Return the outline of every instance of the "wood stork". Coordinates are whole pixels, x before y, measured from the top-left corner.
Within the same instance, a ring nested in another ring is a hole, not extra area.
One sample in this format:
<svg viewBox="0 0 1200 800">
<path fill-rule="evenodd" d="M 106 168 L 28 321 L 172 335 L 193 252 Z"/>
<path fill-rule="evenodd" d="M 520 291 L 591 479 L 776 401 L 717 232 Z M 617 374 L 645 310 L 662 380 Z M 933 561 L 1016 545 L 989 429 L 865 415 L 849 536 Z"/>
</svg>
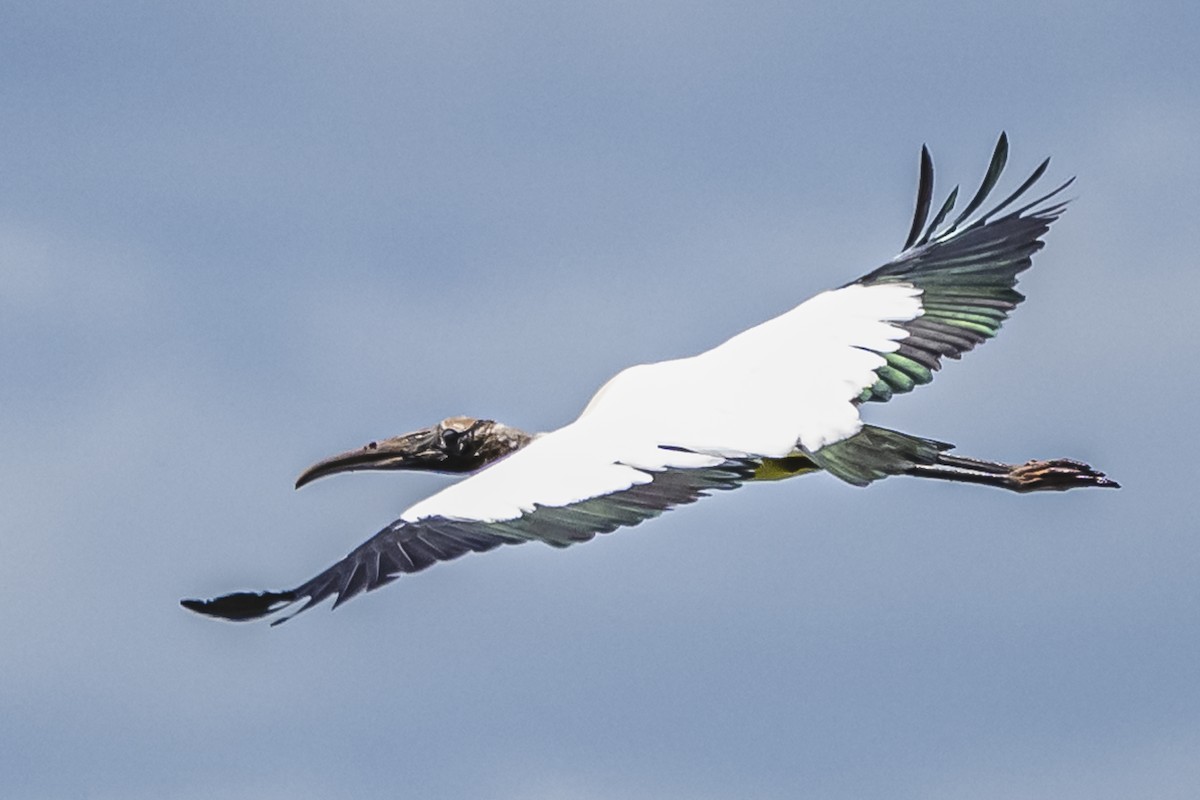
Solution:
<svg viewBox="0 0 1200 800">
<path fill-rule="evenodd" d="M 943 226 L 957 199 L 957 186 L 927 224 L 933 192 L 933 169 L 928 150 L 922 147 L 916 211 L 901 254 L 857 280 L 822 294 L 697 356 L 630 367 L 606 382 L 575 421 L 551 433 L 532 435 L 490 420 L 454 417 L 421 431 L 377 442 L 318 463 L 299 476 L 297 487 L 328 474 L 363 469 L 418 470 L 473 474 L 407 509 L 400 517 L 321 574 L 288 591 L 237 592 L 210 600 L 183 600 L 183 607 L 230 620 L 258 619 L 306 598 L 306 602 L 275 625 L 333 595 L 335 605 L 440 561 L 534 539 L 561 548 L 644 520 L 718 490 L 820 470 L 859 487 L 895 474 L 991 485 L 1019 492 L 1119 485 L 1084 463 L 1061 459 L 1012 465 L 951 455 L 949 444 L 862 423 L 860 407 L 929 382 L 945 357 L 956 359 L 992 336 L 1024 297 L 1014 289 L 1018 273 L 1028 268 L 1044 234 L 1066 207 L 1058 197 L 1071 181 L 1002 215 L 1045 173 L 1048 158 L 1007 199 L 974 217 L 997 182 L 1007 158 L 1007 138 L 1001 134 L 982 183 L 960 214 Z"/>
</svg>

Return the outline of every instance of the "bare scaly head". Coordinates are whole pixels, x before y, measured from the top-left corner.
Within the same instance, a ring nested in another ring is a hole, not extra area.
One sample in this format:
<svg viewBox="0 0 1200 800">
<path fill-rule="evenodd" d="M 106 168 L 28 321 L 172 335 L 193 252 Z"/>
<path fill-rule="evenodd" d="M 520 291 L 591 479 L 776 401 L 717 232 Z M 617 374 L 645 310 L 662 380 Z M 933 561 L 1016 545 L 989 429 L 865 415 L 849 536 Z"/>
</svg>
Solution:
<svg viewBox="0 0 1200 800">
<path fill-rule="evenodd" d="M 361 470 L 407 470 L 458 474 L 474 472 L 528 444 L 533 438 L 530 434 L 492 420 L 457 416 L 445 419 L 433 426 L 387 439 L 373 441 L 361 448 L 341 453 L 316 463 L 303 472 L 296 481 L 296 488 L 331 474 Z"/>
</svg>

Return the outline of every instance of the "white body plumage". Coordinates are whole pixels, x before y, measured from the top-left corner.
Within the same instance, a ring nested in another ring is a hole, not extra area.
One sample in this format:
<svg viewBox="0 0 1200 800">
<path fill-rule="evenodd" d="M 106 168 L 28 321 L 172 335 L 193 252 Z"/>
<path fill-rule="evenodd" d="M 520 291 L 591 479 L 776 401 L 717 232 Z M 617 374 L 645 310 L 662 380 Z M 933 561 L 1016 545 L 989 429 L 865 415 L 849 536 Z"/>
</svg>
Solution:
<svg viewBox="0 0 1200 800">
<path fill-rule="evenodd" d="M 542 436 L 522 450 L 468 480 L 455 484 L 412 506 L 400 517 L 409 522 L 432 516 L 488 522 L 515 519 L 539 506 L 558 507 L 613 493 L 650 480 L 652 474 L 670 468 L 702 468 L 741 456 L 783 458 L 800 448 L 813 451 L 856 434 L 863 426 L 854 400 L 877 379 L 874 371 L 885 363 L 880 352 L 893 352 L 909 332 L 891 323 L 909 321 L 921 315 L 920 290 L 909 284 L 896 283 L 870 286 L 853 285 L 819 294 L 784 314 L 745 331 L 697 356 L 629 367 L 604 384 L 574 423 Z"/>
</svg>

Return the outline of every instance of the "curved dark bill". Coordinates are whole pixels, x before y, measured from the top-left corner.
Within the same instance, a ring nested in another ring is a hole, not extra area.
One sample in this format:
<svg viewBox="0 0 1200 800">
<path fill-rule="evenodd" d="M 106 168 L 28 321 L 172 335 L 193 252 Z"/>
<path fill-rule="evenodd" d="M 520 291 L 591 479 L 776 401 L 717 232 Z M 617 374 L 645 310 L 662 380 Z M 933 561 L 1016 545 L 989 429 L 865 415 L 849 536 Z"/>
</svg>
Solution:
<svg viewBox="0 0 1200 800">
<path fill-rule="evenodd" d="M 362 448 L 338 454 L 313 464 L 300 475 L 294 485 L 297 489 L 319 478 L 337 473 L 360 470 L 418 469 L 431 467 L 428 462 L 437 453 L 432 448 L 436 440 L 436 435 L 431 429 L 370 443 Z"/>
</svg>

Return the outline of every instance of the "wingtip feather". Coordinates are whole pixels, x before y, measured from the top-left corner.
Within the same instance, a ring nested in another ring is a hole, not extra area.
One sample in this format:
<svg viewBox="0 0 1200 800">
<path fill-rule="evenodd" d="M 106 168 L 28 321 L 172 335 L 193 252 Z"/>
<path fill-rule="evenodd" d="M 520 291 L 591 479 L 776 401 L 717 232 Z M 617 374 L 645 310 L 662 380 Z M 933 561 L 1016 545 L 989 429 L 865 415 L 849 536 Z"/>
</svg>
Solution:
<svg viewBox="0 0 1200 800">
<path fill-rule="evenodd" d="M 196 613 L 233 621 L 246 621 L 258 619 L 282 608 L 297 599 L 292 592 L 236 592 L 209 600 L 187 599 L 179 601 L 182 607 Z"/>
<path fill-rule="evenodd" d="M 917 201 L 911 227 L 902 249 L 906 250 L 911 247 L 920 235 L 927 219 L 931 204 L 933 191 L 933 169 L 932 158 L 926 145 L 922 145 L 920 160 L 920 171 Z"/>
</svg>

